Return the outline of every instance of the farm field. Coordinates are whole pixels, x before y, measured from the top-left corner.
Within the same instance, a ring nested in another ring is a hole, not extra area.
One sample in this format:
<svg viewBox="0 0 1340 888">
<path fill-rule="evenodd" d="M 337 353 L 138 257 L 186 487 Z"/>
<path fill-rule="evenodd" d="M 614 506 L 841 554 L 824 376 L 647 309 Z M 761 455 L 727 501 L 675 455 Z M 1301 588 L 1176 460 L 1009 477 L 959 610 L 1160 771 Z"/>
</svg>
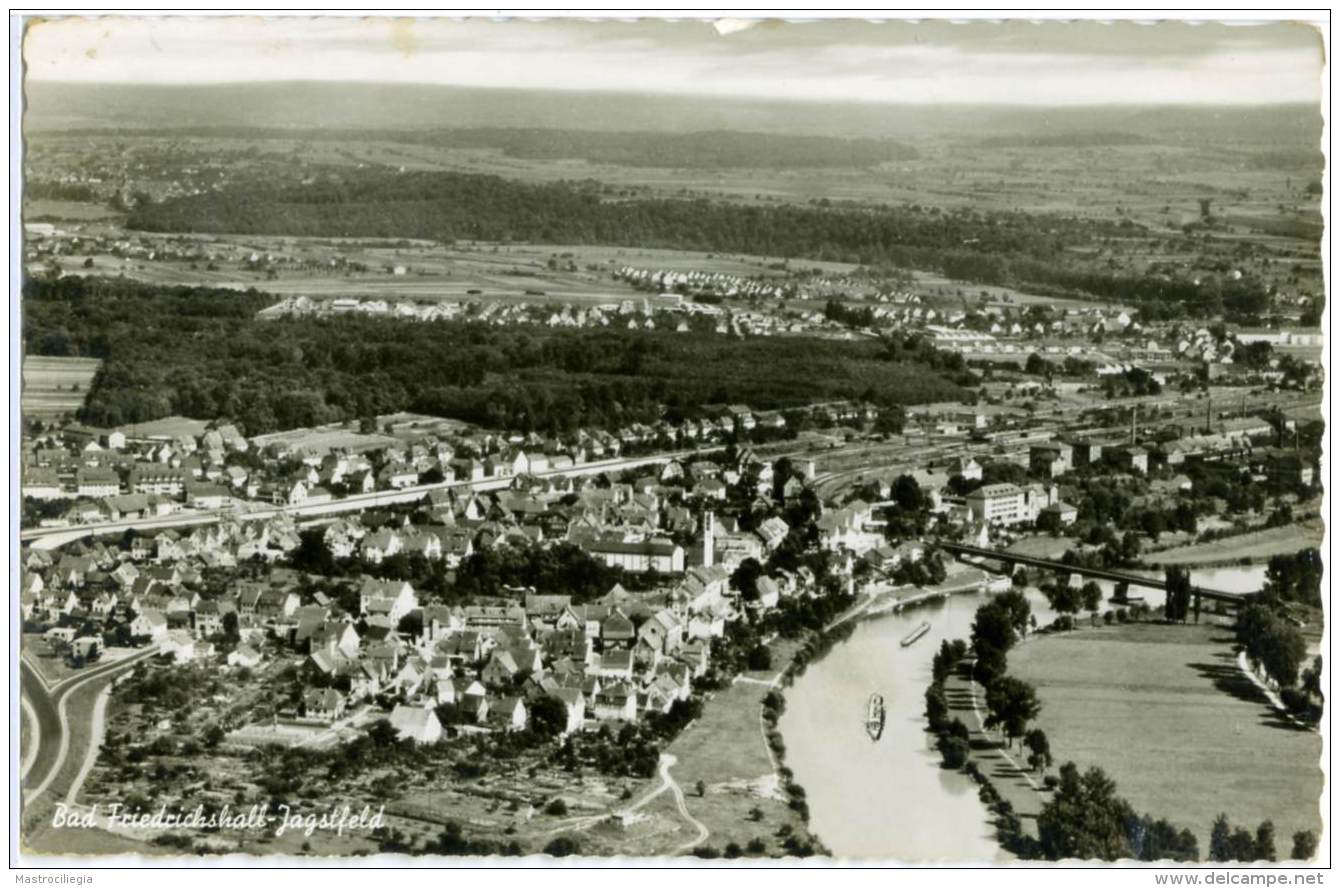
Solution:
<svg viewBox="0 0 1340 888">
<path fill-rule="evenodd" d="M 99 359 L 25 356 L 22 369 L 23 385 L 21 400 L 22 415 L 34 418 L 48 419 L 74 412 L 82 405 L 90 384 L 101 365 Z"/>
<path fill-rule="evenodd" d="M 123 215 L 103 204 L 81 201 L 34 199 L 24 203 L 24 216 L 27 221 L 66 221 L 85 222 L 93 220 L 109 220 Z"/>
<path fill-rule="evenodd" d="M 1294 832 L 1307 829 L 1320 831 L 1319 801 L 1324 785 L 1320 762 L 1323 742 L 1317 733 L 1300 729 L 1278 717 L 1235 664 L 1230 631 L 1223 625 L 1130 624 L 1035 638 L 1010 654 L 1010 674 L 1034 684 L 1043 707 L 1036 724 L 1047 733 L 1058 764 L 1073 760 L 1081 769 L 1101 766 L 1137 811 L 1164 818 L 1197 834 L 1202 857 L 1207 853 L 1211 825 L 1218 813 L 1226 813 L 1232 824 L 1253 830 L 1266 818 L 1274 822 L 1278 845 L 1286 852 Z"/>
<path fill-rule="evenodd" d="M 116 275 L 153 284 L 258 289 L 281 297 L 304 296 L 315 299 L 351 297 L 420 300 L 604 303 L 627 300 L 664 303 L 656 294 L 639 291 L 611 276 L 624 265 L 658 270 L 718 272 L 746 277 L 787 275 L 768 257 L 717 254 L 689 251 L 589 246 L 471 243 L 446 245 L 417 241 L 334 240 L 323 238 L 228 236 L 187 236 L 201 249 L 219 257 L 213 262 L 92 256 L 89 268 L 79 250 L 30 267 L 33 274 L 55 265 L 66 275 Z M 806 262 L 803 267 L 843 275 L 855 267 L 840 263 Z M 272 257 L 268 272 L 248 263 L 251 255 Z M 133 236 L 150 243 L 168 243 L 167 237 L 136 232 Z M 100 225 L 87 233 L 122 236 L 120 230 Z M 366 270 L 331 267 L 331 261 L 364 266 Z"/>
</svg>

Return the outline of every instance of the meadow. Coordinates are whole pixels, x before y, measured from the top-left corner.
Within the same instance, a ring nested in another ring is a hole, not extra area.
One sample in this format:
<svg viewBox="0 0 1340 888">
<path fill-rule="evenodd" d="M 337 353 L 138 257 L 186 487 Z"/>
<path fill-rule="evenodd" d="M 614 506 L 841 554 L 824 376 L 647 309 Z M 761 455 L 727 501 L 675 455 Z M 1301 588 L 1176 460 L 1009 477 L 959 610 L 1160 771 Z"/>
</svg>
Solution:
<svg viewBox="0 0 1340 888">
<path fill-rule="evenodd" d="M 1010 674 L 1034 684 L 1043 707 L 1036 724 L 1047 733 L 1057 764 L 1072 760 L 1082 769 L 1098 765 L 1116 782 L 1118 792 L 1137 809 L 1196 833 L 1203 858 L 1207 851 L 1211 826 L 1216 815 L 1225 812 L 1232 824 L 1253 830 L 1265 819 L 1274 822 L 1278 850 L 1286 856 L 1296 830 L 1321 830 L 1319 802 L 1325 781 L 1320 766 L 1323 740 L 1317 733 L 1296 728 L 1278 716 L 1235 665 L 1230 629 L 1221 625 L 1168 625 L 1140 623 L 1036 638 L 1010 654 Z"/>
</svg>

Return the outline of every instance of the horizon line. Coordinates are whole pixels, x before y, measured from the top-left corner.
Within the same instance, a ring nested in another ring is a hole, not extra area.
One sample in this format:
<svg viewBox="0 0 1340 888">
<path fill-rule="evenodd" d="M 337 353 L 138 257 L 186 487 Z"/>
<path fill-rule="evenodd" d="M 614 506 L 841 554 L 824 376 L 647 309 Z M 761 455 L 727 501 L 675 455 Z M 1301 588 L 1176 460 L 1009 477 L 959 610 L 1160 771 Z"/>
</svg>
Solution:
<svg viewBox="0 0 1340 888">
<path fill-rule="evenodd" d="M 1009 102 L 937 100 L 916 101 L 908 99 L 884 101 L 856 98 L 816 98 L 760 95 L 748 93 L 730 94 L 690 91 L 597 89 L 556 85 L 543 87 L 446 83 L 427 81 L 312 79 L 252 79 L 164 83 L 159 81 L 58 79 L 24 76 L 24 85 L 43 85 L 90 88 L 111 87 L 137 87 L 182 91 L 192 89 L 230 88 L 253 86 L 340 86 L 420 88 L 526 93 L 551 93 L 702 100 L 724 102 L 751 102 L 781 104 L 829 105 L 833 104 L 884 107 L 1018 108 L 1023 109 L 1058 108 L 1214 108 L 1274 108 L 1292 106 L 1321 107 L 1321 101 L 1313 102 L 1303 99 L 1282 99 L 1276 102 L 1186 99 L 1162 102 L 1113 100 L 1032 102 L 1022 101 Z"/>
</svg>

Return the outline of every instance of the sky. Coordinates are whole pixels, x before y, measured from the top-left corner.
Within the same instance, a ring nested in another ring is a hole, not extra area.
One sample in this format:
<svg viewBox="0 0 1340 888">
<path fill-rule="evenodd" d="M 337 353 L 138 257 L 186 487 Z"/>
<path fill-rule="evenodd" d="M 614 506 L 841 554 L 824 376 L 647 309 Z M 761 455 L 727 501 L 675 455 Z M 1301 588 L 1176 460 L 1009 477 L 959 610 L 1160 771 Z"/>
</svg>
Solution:
<svg viewBox="0 0 1340 888">
<path fill-rule="evenodd" d="M 1320 101 L 1324 48 L 1318 32 L 1304 24 L 1029 22 L 993 23 L 757 20 L 411 19 L 308 17 L 214 17 L 66 18 L 34 23 L 25 35 L 24 54 L 29 78 L 48 81 L 181 84 L 304 80 L 424 83 L 466 86 L 610 91 L 817 101 L 1055 105 L 1125 103 L 1261 104 Z"/>
</svg>

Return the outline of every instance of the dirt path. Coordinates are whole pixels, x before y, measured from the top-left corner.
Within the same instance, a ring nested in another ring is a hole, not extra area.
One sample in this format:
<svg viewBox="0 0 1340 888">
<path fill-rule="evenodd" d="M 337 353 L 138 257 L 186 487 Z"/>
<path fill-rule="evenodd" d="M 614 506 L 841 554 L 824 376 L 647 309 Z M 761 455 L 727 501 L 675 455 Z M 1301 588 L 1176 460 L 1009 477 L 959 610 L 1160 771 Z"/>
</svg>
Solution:
<svg viewBox="0 0 1340 888">
<path fill-rule="evenodd" d="M 709 830 L 699 821 L 692 816 L 688 809 L 683 790 L 670 774 L 670 769 L 677 761 L 674 755 L 662 754 L 660 764 L 660 772 L 664 781 L 672 793 L 678 810 L 681 816 L 698 831 L 698 835 L 692 840 L 681 845 L 675 849 L 676 854 L 689 851 L 703 844 L 710 834 Z"/>
</svg>

